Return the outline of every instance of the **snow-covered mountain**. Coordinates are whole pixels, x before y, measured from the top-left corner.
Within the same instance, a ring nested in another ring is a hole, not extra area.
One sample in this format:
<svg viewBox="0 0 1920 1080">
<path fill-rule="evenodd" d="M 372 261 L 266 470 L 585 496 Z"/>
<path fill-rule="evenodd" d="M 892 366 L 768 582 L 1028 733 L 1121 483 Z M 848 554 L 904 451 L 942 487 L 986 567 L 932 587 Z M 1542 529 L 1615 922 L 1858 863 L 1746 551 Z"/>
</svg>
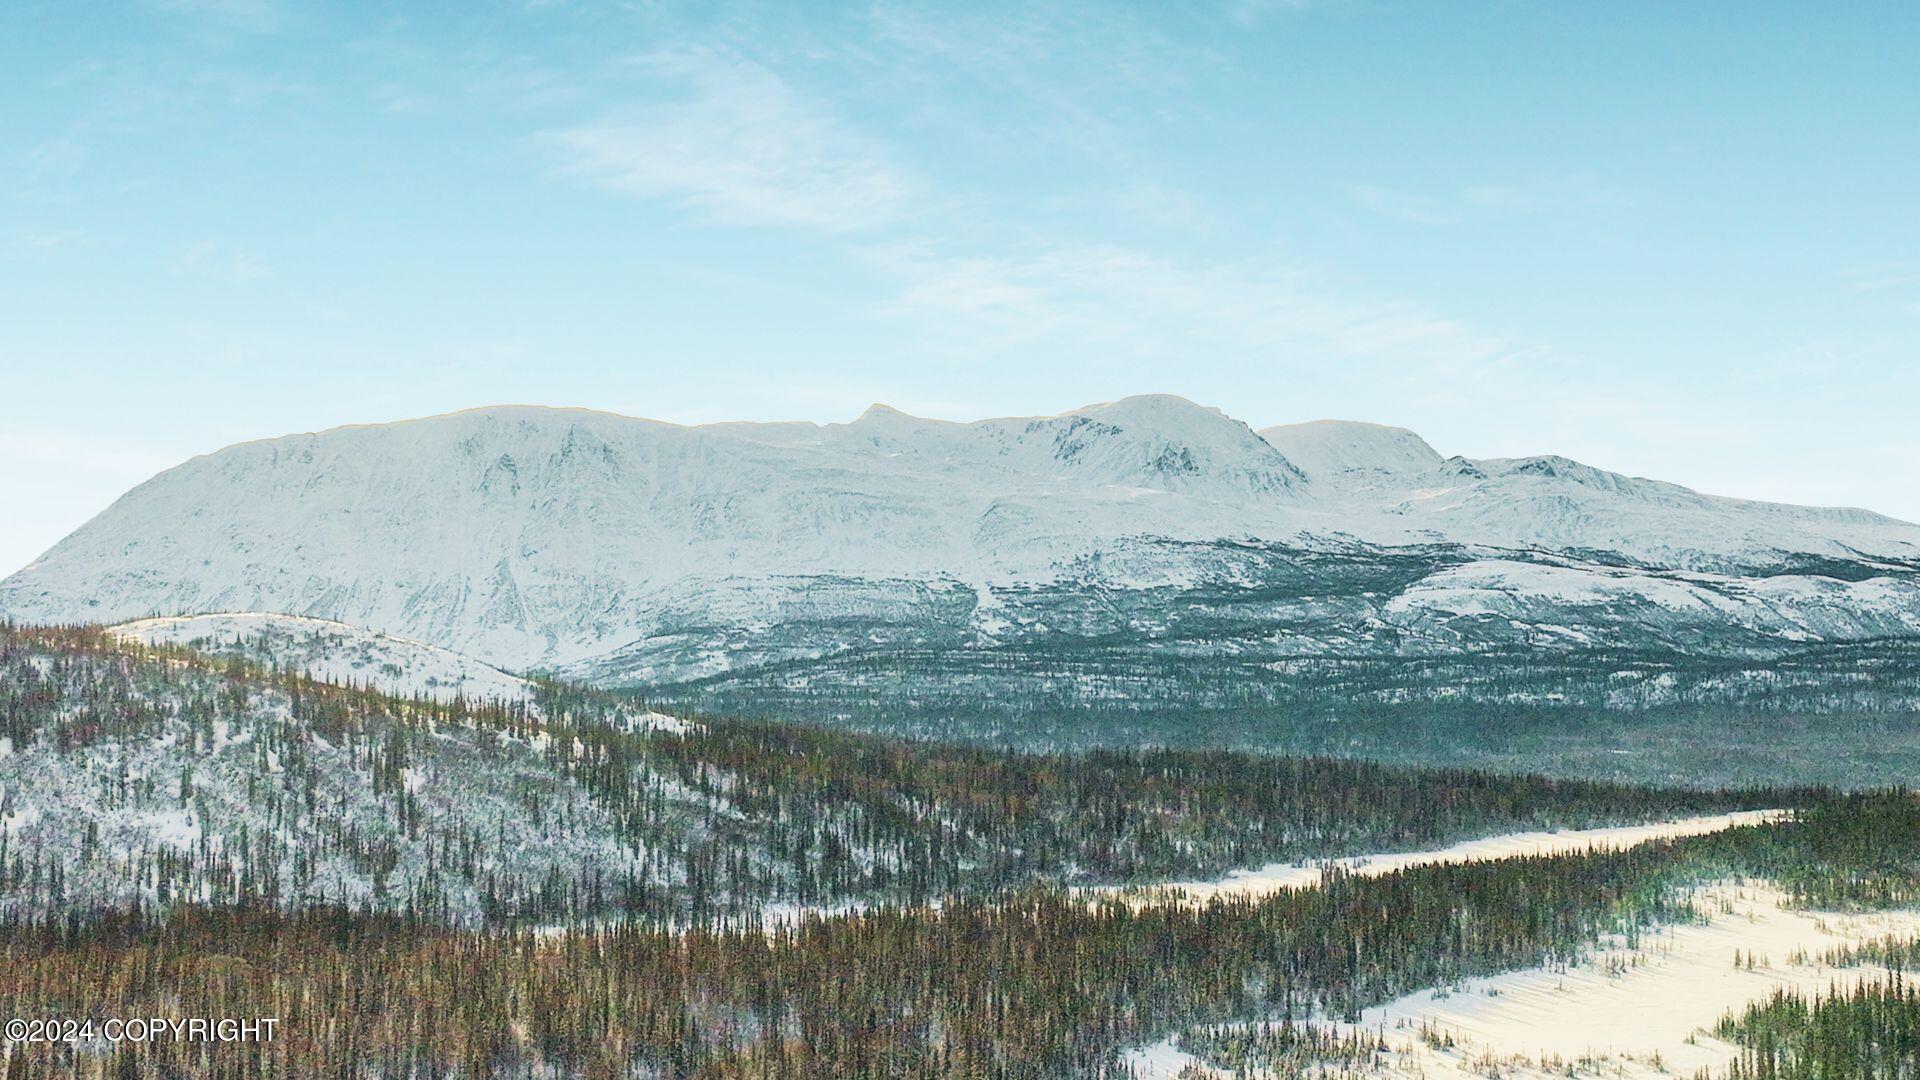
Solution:
<svg viewBox="0 0 1920 1080">
<path fill-rule="evenodd" d="M 504 407 L 246 443 L 184 463 L 143 484 L 0 586 L 0 614 L 25 622 L 105 622 L 208 612 L 274 612 L 336 621 L 470 654 L 504 670 L 555 669 L 605 682 L 659 683 L 887 648 L 987 649 L 1065 635 L 1180 636 L 1189 650 L 1255 630 L 1307 655 L 1338 646 L 1401 653 L 1498 641 L 1575 646 L 1627 642 L 1708 651 L 1920 634 L 1920 528 L 1860 510 L 1802 508 L 1709 496 L 1552 457 L 1478 461 L 1443 456 L 1405 429 L 1327 421 L 1263 430 L 1179 398 L 1150 395 L 1043 417 L 946 423 L 875 406 L 850 424 L 723 424 L 689 427 L 582 410 Z"/>
<path fill-rule="evenodd" d="M 1323 483 L 1345 488 L 1361 477 L 1417 476 L 1434 470 L 1442 464 L 1442 457 L 1416 433 L 1403 428 L 1349 421 L 1323 420 L 1266 428 L 1259 433 L 1297 466 Z"/>
<path fill-rule="evenodd" d="M 1417 435 L 1404 429 L 1338 420 L 1267 428 L 1260 433 L 1313 478 L 1315 494 L 1333 503 L 1334 511 L 1395 517 L 1408 531 L 1435 541 L 1619 555 L 1651 566 L 1707 570 L 1782 569 L 1806 558 L 1862 561 L 1865 565 L 1909 569 L 1920 554 L 1920 527 L 1858 509 L 1796 506 L 1705 495 L 1675 484 L 1612 473 L 1554 455 L 1506 459 L 1443 458 Z M 1383 536 L 1375 520 L 1358 528 L 1371 538 Z"/>
</svg>

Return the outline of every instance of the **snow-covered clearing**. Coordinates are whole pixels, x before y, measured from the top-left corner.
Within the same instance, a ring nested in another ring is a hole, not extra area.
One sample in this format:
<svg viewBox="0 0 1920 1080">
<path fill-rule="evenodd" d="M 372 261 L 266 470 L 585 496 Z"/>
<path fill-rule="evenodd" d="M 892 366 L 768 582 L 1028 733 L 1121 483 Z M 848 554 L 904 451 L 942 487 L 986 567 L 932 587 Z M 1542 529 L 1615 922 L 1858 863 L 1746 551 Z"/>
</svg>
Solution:
<svg viewBox="0 0 1920 1080">
<path fill-rule="evenodd" d="M 111 627 L 109 632 L 120 638 L 151 646 L 184 646 L 215 656 L 234 655 L 301 672 L 319 681 L 362 687 L 398 697 L 419 696 L 443 702 L 459 700 L 523 706 L 532 717 L 541 718 L 533 682 L 456 651 L 329 620 L 267 612 L 243 612 L 148 618 Z M 625 716 L 621 725 L 629 732 L 687 733 L 697 726 L 675 716 L 643 710 Z"/>
<path fill-rule="evenodd" d="M 400 697 L 418 695 L 445 702 L 456 700 L 532 703 L 531 683 L 469 656 L 439 647 L 335 621 L 267 612 L 239 612 L 142 619 L 110 628 L 115 636 L 149 645 L 180 645 L 215 654 L 257 654 L 322 681 L 358 685 Z"/>
<path fill-rule="evenodd" d="M 1227 897 L 1257 897 L 1285 890 L 1310 888 L 1319 884 L 1330 869 L 1339 869 L 1361 876 L 1379 876 L 1420 865 L 1473 862 L 1517 857 L 1579 853 L 1597 850 L 1619 850 L 1658 840 L 1709 834 L 1734 827 L 1764 823 L 1785 817 L 1784 810 L 1757 810 L 1700 816 L 1639 825 L 1589 829 L 1511 833 L 1459 842 L 1448 847 L 1422 851 L 1361 855 L 1309 863 L 1273 863 L 1259 868 L 1236 870 L 1211 881 L 1177 882 L 1151 886 L 1105 886 L 1084 890 L 1092 898 L 1118 897 L 1141 905 L 1172 901 L 1200 904 Z"/>
<path fill-rule="evenodd" d="M 1792 909 L 1783 893 L 1765 884 L 1720 883 L 1697 891 L 1692 901 L 1706 921 L 1643 932 L 1636 944 L 1617 938 L 1600 944 L 1581 964 L 1528 969 L 1417 993 L 1365 1011 L 1357 1023 L 1321 1022 L 1336 1032 L 1366 1031 L 1382 1036 L 1390 1049 L 1375 1076 L 1544 1078 L 1588 1075 L 1618 1077 L 1688 1076 L 1721 1070 L 1737 1057 L 1737 1048 L 1707 1033 L 1723 1016 L 1786 988 L 1813 995 L 1886 974 L 1878 966 L 1834 967 L 1823 961 L 1825 953 L 1882 938 L 1920 934 L 1920 911 L 1836 913 Z M 1168 1041 L 1134 1051 L 1129 1060 L 1142 1077 L 1174 1077 L 1197 1062 Z M 1200 1067 L 1191 1076 L 1229 1075 Z"/>
<path fill-rule="evenodd" d="M 1693 817 L 1639 825 L 1563 831 L 1511 833 L 1464 841 L 1445 848 L 1424 851 L 1359 855 L 1311 863 L 1273 864 L 1252 870 L 1236 870 L 1214 881 L 1089 887 L 1076 890 L 1090 901 L 1118 898 L 1139 907 L 1163 902 L 1201 904 L 1225 897 L 1256 897 L 1284 890 L 1311 888 L 1318 885 L 1328 868 L 1339 867 L 1362 876 L 1378 876 L 1417 865 L 1485 861 L 1524 856 L 1622 849 L 1657 840 L 1708 834 L 1729 828 L 1778 820 L 1789 812 L 1782 810 L 1759 810 Z M 783 903 L 765 904 L 760 917 L 769 931 L 796 925 L 810 917 L 829 917 L 859 911 L 865 906 L 857 903 L 818 906 Z M 936 910 L 942 905 L 936 900 L 928 908 Z"/>
</svg>

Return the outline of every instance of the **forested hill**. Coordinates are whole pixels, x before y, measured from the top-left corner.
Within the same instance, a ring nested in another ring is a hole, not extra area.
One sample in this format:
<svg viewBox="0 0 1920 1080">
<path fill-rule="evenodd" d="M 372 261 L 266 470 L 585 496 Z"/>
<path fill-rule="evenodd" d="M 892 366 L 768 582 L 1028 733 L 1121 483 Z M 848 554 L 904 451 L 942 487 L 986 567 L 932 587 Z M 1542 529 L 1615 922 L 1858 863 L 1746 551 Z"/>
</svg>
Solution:
<svg viewBox="0 0 1920 1080">
<path fill-rule="evenodd" d="M 1324 887 L 1206 905 L 1094 905 L 1044 889 L 999 901 L 838 915 L 780 929 L 671 934 L 626 925 L 550 935 L 450 932 L 391 917 L 194 910 L 164 920 L 112 917 L 75 934 L 66 925 L 15 930 L 0 960 L 0 992 L 28 1015 L 283 1015 L 286 1038 L 215 1048 L 164 1039 L 106 1047 L 44 1041 L 19 1047 L 28 1073 L 199 1076 L 299 1075 L 818 1078 L 1129 1077 L 1122 1052 L 1174 1036 L 1212 1056 L 1225 1049 L 1213 1024 L 1345 1015 L 1413 991 L 1523 967 L 1574 964 L 1599 936 L 1701 917 L 1687 897 L 1693 884 L 1735 876 L 1776 882 L 1818 909 L 1912 903 L 1920 893 L 1920 805 L 1905 796 L 1831 800 L 1794 820 L 1614 851 L 1415 867 L 1377 877 L 1337 876 Z M 1916 1010 L 1907 1000 L 1870 1027 L 1837 1016 L 1800 1038 L 1792 1015 L 1732 1021 L 1729 1034 L 1781 1039 L 1764 1064 L 1788 1055 L 1814 1068 L 1741 1072 L 1743 1077 L 1875 1078 L 1910 1074 L 1825 1068 L 1850 1045 L 1822 1036 L 1910 1035 Z M 1372 1056 L 1369 1044 L 1309 1038 L 1294 1026 L 1295 1041 L 1223 1069 L 1274 1062 L 1279 1076 L 1357 1076 Z"/>
<path fill-rule="evenodd" d="M 922 901 L 953 894 L 985 895 L 1038 882 L 1085 883 L 1193 878 L 1248 864 L 1432 845 L 1469 836 L 1548 826 L 1582 826 L 1805 801 L 1795 793 L 1658 790 L 1451 770 L 1411 770 L 1341 760 L 1162 750 L 1040 755 L 706 717 L 667 724 L 618 697 L 553 683 L 536 684 L 532 699 L 504 704 L 389 696 L 244 662 L 119 641 L 99 631 L 0 628 L 0 910 L 15 922 L 88 911 L 202 905 L 321 906 L 471 924 L 622 918 L 674 921 L 757 914 L 770 906 Z"/>
</svg>

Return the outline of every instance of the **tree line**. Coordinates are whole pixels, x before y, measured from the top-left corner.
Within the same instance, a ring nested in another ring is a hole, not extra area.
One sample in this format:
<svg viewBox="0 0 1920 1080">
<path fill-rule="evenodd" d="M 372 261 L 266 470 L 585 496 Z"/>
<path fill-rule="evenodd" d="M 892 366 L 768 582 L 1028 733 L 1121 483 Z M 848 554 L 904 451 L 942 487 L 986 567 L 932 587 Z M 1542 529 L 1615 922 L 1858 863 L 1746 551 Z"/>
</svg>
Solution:
<svg viewBox="0 0 1920 1080">
<path fill-rule="evenodd" d="M 1807 903 L 1895 901 L 1894 877 L 1920 874 L 1909 845 L 1880 853 L 1870 840 L 1890 828 L 1920 835 L 1920 808 L 1905 794 L 1832 800 L 1793 821 L 1607 852 L 1420 867 L 1373 878 L 1335 875 L 1322 888 L 1192 906 L 1097 904 L 1053 889 L 808 918 L 790 926 L 715 928 L 579 927 L 555 934 L 460 930 L 387 915 L 199 908 L 11 930 L 0 953 L 0 997 L 24 1013 L 117 1015 L 150 1010 L 281 1016 L 284 1035 L 272 1044 L 216 1052 L 164 1044 L 116 1047 L 107 1059 L 85 1059 L 86 1048 L 26 1047 L 23 1060 L 59 1070 L 84 1060 L 161 1075 L 303 1074 L 681 1076 L 722 1077 L 1031 1077 L 1123 1075 L 1122 1051 L 1202 1026 L 1240 1019 L 1343 1015 L 1420 988 L 1574 957 L 1600 934 L 1690 917 L 1689 885 L 1728 874 L 1768 875 L 1799 884 Z M 1292 1045 L 1292 1051 L 1364 1054 L 1365 1049 Z"/>
</svg>

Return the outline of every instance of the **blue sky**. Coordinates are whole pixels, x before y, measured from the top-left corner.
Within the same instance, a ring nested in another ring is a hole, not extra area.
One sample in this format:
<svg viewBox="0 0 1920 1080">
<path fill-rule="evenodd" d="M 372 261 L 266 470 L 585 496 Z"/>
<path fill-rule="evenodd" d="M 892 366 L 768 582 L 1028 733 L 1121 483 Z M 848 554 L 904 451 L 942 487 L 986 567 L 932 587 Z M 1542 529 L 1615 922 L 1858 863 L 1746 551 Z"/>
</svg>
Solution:
<svg viewBox="0 0 1920 1080">
<path fill-rule="evenodd" d="M 510 401 L 581 405 L 686 422 L 734 418 L 848 420 L 873 400 L 945 419 L 1050 412 L 1136 392 L 1178 392 L 1257 425 L 1332 416 L 1405 424 L 1449 454 L 1552 453 L 1732 495 L 1858 505 L 1920 520 L 1920 6 L 1909 3 L 1394 3 L 1383 0 L 1201 0 L 1179 5 L 418 3 L 149 0 L 121 5 L 12 1 L 0 16 L 0 569 L 18 567 L 154 470 L 242 439 Z"/>
</svg>

